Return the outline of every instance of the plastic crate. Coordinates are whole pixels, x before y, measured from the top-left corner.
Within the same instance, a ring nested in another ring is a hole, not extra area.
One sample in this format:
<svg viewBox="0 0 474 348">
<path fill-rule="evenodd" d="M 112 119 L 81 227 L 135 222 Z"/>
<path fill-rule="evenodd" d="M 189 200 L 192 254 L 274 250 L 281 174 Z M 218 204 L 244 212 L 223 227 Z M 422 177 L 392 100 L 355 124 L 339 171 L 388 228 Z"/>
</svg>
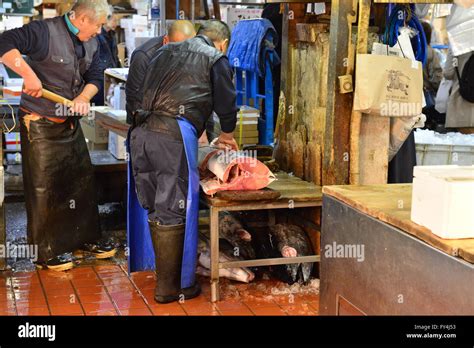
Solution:
<svg viewBox="0 0 474 348">
<path fill-rule="evenodd" d="M 466 145 L 452 145 L 430 144 L 416 144 L 417 165 L 423 165 L 421 166 L 432 165 L 474 165 L 474 146 Z"/>
</svg>

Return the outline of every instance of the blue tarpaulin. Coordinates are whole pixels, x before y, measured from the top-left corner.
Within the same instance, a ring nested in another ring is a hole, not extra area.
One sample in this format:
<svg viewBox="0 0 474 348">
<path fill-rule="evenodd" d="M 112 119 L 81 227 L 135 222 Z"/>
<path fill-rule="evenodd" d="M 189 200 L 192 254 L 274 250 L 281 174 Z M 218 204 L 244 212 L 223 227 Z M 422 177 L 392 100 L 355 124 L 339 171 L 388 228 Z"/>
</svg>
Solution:
<svg viewBox="0 0 474 348">
<path fill-rule="evenodd" d="M 265 74 L 265 60 L 268 52 L 273 52 L 273 65 L 279 65 L 279 58 L 274 50 L 278 40 L 277 32 L 270 21 L 266 19 L 251 19 L 238 22 L 232 33 L 231 41 L 228 52 L 229 61 L 232 67 L 238 68 L 257 73 L 262 78 Z"/>
</svg>

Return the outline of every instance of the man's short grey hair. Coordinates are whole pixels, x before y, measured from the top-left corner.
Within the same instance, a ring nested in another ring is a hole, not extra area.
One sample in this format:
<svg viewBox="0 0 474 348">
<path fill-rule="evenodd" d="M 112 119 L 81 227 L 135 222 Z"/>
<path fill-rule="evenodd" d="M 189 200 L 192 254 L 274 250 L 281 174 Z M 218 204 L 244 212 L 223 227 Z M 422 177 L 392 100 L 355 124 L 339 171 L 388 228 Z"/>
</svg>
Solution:
<svg viewBox="0 0 474 348">
<path fill-rule="evenodd" d="M 226 39 L 230 41 L 231 33 L 229 27 L 225 22 L 218 20 L 208 20 L 202 24 L 198 32 L 198 35 L 204 35 L 208 37 L 213 41 L 222 41 L 226 40 Z"/>
<path fill-rule="evenodd" d="M 102 18 L 107 18 L 110 13 L 110 9 L 107 0 L 76 0 L 71 10 L 71 11 L 77 15 L 79 15 L 87 11 L 91 18 L 95 20 Z"/>
</svg>

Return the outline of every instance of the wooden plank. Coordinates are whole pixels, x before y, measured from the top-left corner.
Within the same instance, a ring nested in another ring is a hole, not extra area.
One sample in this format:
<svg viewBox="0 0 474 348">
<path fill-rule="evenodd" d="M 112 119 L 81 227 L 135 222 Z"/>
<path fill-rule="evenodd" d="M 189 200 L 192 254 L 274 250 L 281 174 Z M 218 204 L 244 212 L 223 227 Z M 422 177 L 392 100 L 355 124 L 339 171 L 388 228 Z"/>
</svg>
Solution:
<svg viewBox="0 0 474 348">
<path fill-rule="evenodd" d="M 422 240 L 430 245 L 447 253 L 453 256 L 458 256 L 471 263 L 474 263 L 474 239 L 443 239 L 433 234 L 430 230 L 411 221 L 411 208 L 412 184 L 393 184 L 391 185 L 362 185 L 340 186 L 328 186 L 323 188 L 323 194 L 331 196 L 366 214 L 396 227 Z"/>
<path fill-rule="evenodd" d="M 239 191 L 220 191 L 216 193 L 216 197 L 224 200 L 237 201 L 252 201 L 267 200 L 278 199 L 281 195 L 281 193 L 277 191 L 269 189 L 263 189 L 259 190 Z"/>
<path fill-rule="evenodd" d="M 293 202 L 320 202 L 322 198 L 322 187 L 306 182 L 297 177 L 288 175 L 287 173 L 281 172 L 277 172 L 275 175 L 277 179 L 268 186 L 268 189 L 276 191 L 280 193 L 280 197 L 277 199 L 258 201 L 246 201 L 245 204 L 253 204 L 260 207 L 262 209 L 266 209 L 266 205 L 273 203 L 278 203 L 287 205 Z M 241 205 L 238 201 L 234 202 L 221 199 L 218 197 L 212 197 L 205 195 L 204 196 L 208 203 L 214 206 Z"/>
<path fill-rule="evenodd" d="M 130 126 L 124 120 L 123 122 L 105 113 L 97 112 L 96 110 L 95 114 L 95 118 L 97 123 L 106 129 L 115 133 L 125 138 L 127 137 L 128 129 L 129 131 Z"/>
<path fill-rule="evenodd" d="M 325 131 L 324 144 L 322 162 L 322 185 L 341 184 L 349 183 L 349 120 L 351 115 L 352 105 L 352 93 L 343 94 L 339 93 L 337 85 L 339 76 L 346 74 L 346 66 L 349 55 L 349 36 L 348 15 L 352 10 L 352 1 L 342 0 L 332 0 L 331 5 L 330 42 L 328 74 Z"/>
</svg>

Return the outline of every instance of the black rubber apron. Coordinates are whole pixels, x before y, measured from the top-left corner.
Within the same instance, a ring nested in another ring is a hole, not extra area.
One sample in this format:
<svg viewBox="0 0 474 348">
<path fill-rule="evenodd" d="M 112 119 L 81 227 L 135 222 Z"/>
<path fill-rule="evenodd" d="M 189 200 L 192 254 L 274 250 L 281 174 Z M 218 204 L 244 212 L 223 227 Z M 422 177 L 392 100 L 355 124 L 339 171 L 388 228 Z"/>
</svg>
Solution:
<svg viewBox="0 0 474 348">
<path fill-rule="evenodd" d="M 23 117 L 21 123 L 21 144 L 24 187 L 27 214 L 28 242 L 38 246 L 38 261 L 42 262 L 65 252 L 71 252 L 81 247 L 87 242 L 93 242 L 100 238 L 99 220 L 93 167 L 78 118 L 72 117 L 60 125 L 44 118 L 30 122 L 28 131 Z"/>
</svg>

